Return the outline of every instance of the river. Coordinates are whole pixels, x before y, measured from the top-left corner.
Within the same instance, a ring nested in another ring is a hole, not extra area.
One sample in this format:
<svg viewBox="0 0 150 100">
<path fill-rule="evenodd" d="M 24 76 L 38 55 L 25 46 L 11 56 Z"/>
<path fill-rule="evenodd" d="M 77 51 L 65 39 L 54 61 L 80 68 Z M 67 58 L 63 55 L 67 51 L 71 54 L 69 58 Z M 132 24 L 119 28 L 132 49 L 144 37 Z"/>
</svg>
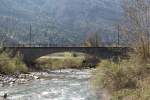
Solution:
<svg viewBox="0 0 150 100">
<path fill-rule="evenodd" d="M 91 70 L 89 69 L 78 70 L 74 69 L 64 69 L 66 70 L 61 70 L 51 71 L 47 74 L 44 74 L 45 78 L 37 80 L 35 80 L 25 84 L 21 84 L 16 86 L 12 86 L 2 87 L 0 89 L 0 95 L 3 95 L 4 93 L 8 93 L 8 100 L 97 100 L 96 97 L 96 96 L 90 87 L 89 81 Z"/>
</svg>

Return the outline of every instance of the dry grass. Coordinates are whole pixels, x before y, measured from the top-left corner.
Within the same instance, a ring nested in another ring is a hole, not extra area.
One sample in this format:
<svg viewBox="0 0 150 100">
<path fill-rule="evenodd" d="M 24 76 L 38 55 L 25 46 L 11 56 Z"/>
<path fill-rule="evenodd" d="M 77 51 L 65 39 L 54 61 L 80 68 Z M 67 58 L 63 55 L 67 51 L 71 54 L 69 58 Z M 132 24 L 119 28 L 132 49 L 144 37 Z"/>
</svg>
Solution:
<svg viewBox="0 0 150 100">
<path fill-rule="evenodd" d="M 0 54 L 0 73 L 5 74 L 10 74 L 19 73 L 23 73 L 21 72 L 25 73 L 29 70 L 28 69 L 24 63 L 23 63 L 20 55 L 18 54 L 20 53 L 16 54 L 15 58 L 14 56 L 13 58 L 8 55 L 8 53 L 4 52 Z"/>
<path fill-rule="evenodd" d="M 80 68 L 82 65 L 82 63 L 85 58 L 82 56 L 78 56 L 74 53 L 70 53 L 66 52 L 65 54 L 64 52 L 64 55 L 60 57 L 56 56 L 56 59 L 55 57 L 49 58 L 50 57 L 42 58 L 37 59 L 36 63 L 42 67 L 40 68 L 53 69 L 51 70 L 55 69 L 59 69 L 72 68 Z"/>
<path fill-rule="evenodd" d="M 118 63 L 115 63 L 109 60 L 105 60 L 100 62 L 97 66 L 98 66 L 96 70 L 93 73 L 92 81 L 91 82 L 95 90 L 98 91 L 102 89 L 106 89 L 112 96 L 111 100 L 150 100 L 150 80 L 149 82 L 150 76 L 150 63 L 143 60 L 141 60 L 143 56 L 136 55 L 135 57 L 135 55 L 130 58 L 132 59 L 127 60 L 123 60 Z"/>
</svg>

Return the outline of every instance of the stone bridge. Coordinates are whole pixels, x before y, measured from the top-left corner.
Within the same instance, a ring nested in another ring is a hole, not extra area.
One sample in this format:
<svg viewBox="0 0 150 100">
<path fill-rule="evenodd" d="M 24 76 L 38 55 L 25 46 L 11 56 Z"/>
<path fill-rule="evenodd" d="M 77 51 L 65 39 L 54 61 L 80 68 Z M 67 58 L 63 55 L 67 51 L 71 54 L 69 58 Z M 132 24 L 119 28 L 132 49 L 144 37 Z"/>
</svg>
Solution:
<svg viewBox="0 0 150 100">
<path fill-rule="evenodd" d="M 127 55 L 128 50 L 129 52 L 129 48 L 127 47 L 6 47 L 3 49 L 7 50 L 5 49 L 13 51 L 13 53 L 20 52 L 23 57 L 23 59 L 26 63 L 30 63 L 37 59 L 38 58 L 45 55 L 59 52 L 79 52 L 84 53 L 95 56 L 99 57 L 103 59 L 107 59 L 117 57 L 126 57 Z"/>
</svg>

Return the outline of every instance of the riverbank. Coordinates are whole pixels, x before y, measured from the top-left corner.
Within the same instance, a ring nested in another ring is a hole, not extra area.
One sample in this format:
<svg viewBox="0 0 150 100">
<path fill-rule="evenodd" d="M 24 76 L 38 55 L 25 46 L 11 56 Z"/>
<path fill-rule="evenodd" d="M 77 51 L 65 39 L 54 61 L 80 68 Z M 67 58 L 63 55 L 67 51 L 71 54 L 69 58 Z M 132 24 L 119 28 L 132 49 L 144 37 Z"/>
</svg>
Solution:
<svg viewBox="0 0 150 100">
<path fill-rule="evenodd" d="M 6 75 L 0 74 L 0 87 L 11 86 L 22 84 L 24 84 L 31 81 L 38 79 L 40 79 L 40 76 L 33 73 L 29 73 L 31 74 L 20 74 L 16 75 L 18 74 L 10 75 Z"/>
<path fill-rule="evenodd" d="M 61 53 L 57 53 L 49 55 L 43 56 L 39 58 L 35 61 L 37 68 L 42 69 L 49 69 L 53 70 L 64 69 L 72 68 L 76 69 L 89 68 L 95 67 L 96 65 L 99 61 L 99 59 L 95 57 L 85 54 L 81 53 L 69 52 L 65 52 Z"/>
<path fill-rule="evenodd" d="M 130 59 L 128 60 L 122 60 L 116 63 L 109 60 L 105 60 L 100 62 L 97 67 L 95 71 L 93 73 L 92 81 L 93 87 L 98 96 L 100 95 L 99 99 L 101 96 L 99 92 L 101 89 L 107 90 L 107 96 L 110 98 L 105 100 L 150 100 L 150 63 L 148 62 L 141 62 L 139 59 L 137 63 L 137 60 Z"/>
</svg>

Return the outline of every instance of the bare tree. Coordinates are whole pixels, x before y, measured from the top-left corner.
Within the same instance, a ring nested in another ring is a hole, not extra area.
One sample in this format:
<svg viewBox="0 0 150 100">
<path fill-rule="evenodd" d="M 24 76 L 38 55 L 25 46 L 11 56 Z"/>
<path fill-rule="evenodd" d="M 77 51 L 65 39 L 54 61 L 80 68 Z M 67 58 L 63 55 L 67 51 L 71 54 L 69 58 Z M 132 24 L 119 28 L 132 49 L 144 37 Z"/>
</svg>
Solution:
<svg viewBox="0 0 150 100">
<path fill-rule="evenodd" d="M 125 14 L 127 18 L 126 21 L 126 26 L 128 27 L 126 27 L 124 32 L 128 34 L 129 37 L 128 38 L 133 41 L 131 41 L 134 46 L 135 46 L 136 50 L 138 50 L 138 53 L 142 54 L 144 59 L 146 60 L 148 58 L 149 54 L 149 41 L 150 25 L 150 0 L 124 0 L 124 7 L 123 5 L 125 13 Z"/>
</svg>

